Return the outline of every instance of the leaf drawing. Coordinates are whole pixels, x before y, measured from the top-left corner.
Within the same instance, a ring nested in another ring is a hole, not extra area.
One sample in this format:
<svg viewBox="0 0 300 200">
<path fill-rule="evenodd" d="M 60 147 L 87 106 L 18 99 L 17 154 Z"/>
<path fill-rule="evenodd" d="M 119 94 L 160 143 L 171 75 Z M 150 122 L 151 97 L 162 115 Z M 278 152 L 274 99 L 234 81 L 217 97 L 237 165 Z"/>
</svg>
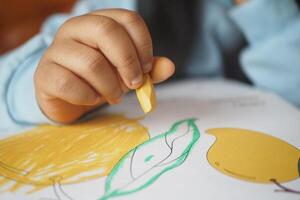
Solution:
<svg viewBox="0 0 300 200">
<path fill-rule="evenodd" d="M 199 139 L 200 135 L 199 131 L 195 123 L 195 119 L 188 119 L 177 122 L 171 127 L 169 131 L 152 138 L 128 152 L 114 167 L 106 179 L 105 188 L 105 193 L 99 200 L 104 200 L 119 196 L 131 194 L 139 191 L 147 187 L 156 181 L 161 175 L 170 170 L 181 165 L 186 159 L 189 154 L 191 149 L 198 139 Z"/>
</svg>

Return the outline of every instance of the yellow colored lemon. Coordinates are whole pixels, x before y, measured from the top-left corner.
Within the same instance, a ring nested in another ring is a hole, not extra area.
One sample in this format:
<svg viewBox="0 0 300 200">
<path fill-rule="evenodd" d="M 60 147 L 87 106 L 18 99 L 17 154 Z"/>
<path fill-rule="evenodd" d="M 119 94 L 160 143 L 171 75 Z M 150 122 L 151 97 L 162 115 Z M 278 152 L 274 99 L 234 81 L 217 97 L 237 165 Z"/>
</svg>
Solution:
<svg viewBox="0 0 300 200">
<path fill-rule="evenodd" d="M 207 130 L 207 133 L 216 136 L 216 141 L 209 150 L 207 154 L 207 158 L 211 166 L 225 174 L 240 179 L 253 182 L 268 183 L 273 179 L 279 182 L 287 182 L 295 179 L 299 177 L 300 159 L 300 151 L 296 148 L 288 143 L 277 138 L 264 133 L 244 129 L 226 128 L 216 128 Z"/>
<path fill-rule="evenodd" d="M 57 181 L 61 184 L 67 184 L 76 183 L 108 175 L 112 168 L 121 158 L 126 153 L 141 143 L 149 139 L 147 129 L 133 119 L 128 119 L 122 116 L 103 116 L 103 117 L 79 124 L 66 126 L 53 126 L 47 125 L 38 127 L 29 131 L 1 140 L 0 141 L 0 187 L 6 185 L 12 180 L 16 181 L 8 190 L 12 192 L 27 184 L 33 186 L 33 192 L 53 184 Z"/>
</svg>

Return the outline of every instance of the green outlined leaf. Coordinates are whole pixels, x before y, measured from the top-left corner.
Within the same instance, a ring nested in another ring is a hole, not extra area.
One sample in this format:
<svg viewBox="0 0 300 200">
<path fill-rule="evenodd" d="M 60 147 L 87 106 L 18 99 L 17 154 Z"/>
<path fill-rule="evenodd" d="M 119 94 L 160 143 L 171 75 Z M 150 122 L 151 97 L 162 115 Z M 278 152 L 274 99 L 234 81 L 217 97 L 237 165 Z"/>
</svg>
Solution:
<svg viewBox="0 0 300 200">
<path fill-rule="evenodd" d="M 161 175 L 170 170 L 181 165 L 186 159 L 189 154 L 191 149 L 198 139 L 199 139 L 200 135 L 199 131 L 195 123 L 195 119 L 187 119 L 175 123 L 167 132 L 152 138 L 129 152 L 117 163 L 109 175 L 106 180 L 104 196 L 99 199 L 104 200 L 114 197 L 126 195 L 137 192 L 147 187 L 156 181 Z"/>
</svg>

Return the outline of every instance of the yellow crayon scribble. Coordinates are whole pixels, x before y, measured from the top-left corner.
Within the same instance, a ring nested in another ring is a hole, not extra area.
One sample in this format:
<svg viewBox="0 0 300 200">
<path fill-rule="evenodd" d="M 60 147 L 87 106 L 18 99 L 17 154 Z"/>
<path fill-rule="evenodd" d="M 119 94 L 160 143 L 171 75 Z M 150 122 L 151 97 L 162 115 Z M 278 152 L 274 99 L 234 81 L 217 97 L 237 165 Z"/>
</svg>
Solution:
<svg viewBox="0 0 300 200">
<path fill-rule="evenodd" d="M 128 119 L 122 116 L 104 116 L 93 120 L 74 125 L 64 126 L 56 126 L 44 125 L 18 135 L 7 138 L 0 141 L 0 187 L 15 181 L 7 190 L 13 192 L 25 185 L 32 185 L 33 189 L 32 192 L 42 189 L 53 184 L 58 180 L 60 184 L 68 184 L 77 183 L 97 178 L 108 175 L 111 170 L 124 154 L 141 143 L 149 139 L 147 129 L 133 119 Z"/>
</svg>

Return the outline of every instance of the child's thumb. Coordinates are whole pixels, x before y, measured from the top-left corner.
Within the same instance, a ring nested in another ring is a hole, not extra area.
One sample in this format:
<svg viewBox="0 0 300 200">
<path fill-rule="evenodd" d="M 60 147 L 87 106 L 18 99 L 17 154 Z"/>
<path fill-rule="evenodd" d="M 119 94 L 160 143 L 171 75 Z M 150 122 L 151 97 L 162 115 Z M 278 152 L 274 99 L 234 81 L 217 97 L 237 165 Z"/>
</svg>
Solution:
<svg viewBox="0 0 300 200">
<path fill-rule="evenodd" d="M 165 57 L 154 57 L 153 62 L 153 67 L 151 72 L 151 76 L 154 83 L 159 83 L 164 81 L 171 77 L 174 74 L 175 70 L 175 66 L 173 62 L 169 59 Z"/>
</svg>

